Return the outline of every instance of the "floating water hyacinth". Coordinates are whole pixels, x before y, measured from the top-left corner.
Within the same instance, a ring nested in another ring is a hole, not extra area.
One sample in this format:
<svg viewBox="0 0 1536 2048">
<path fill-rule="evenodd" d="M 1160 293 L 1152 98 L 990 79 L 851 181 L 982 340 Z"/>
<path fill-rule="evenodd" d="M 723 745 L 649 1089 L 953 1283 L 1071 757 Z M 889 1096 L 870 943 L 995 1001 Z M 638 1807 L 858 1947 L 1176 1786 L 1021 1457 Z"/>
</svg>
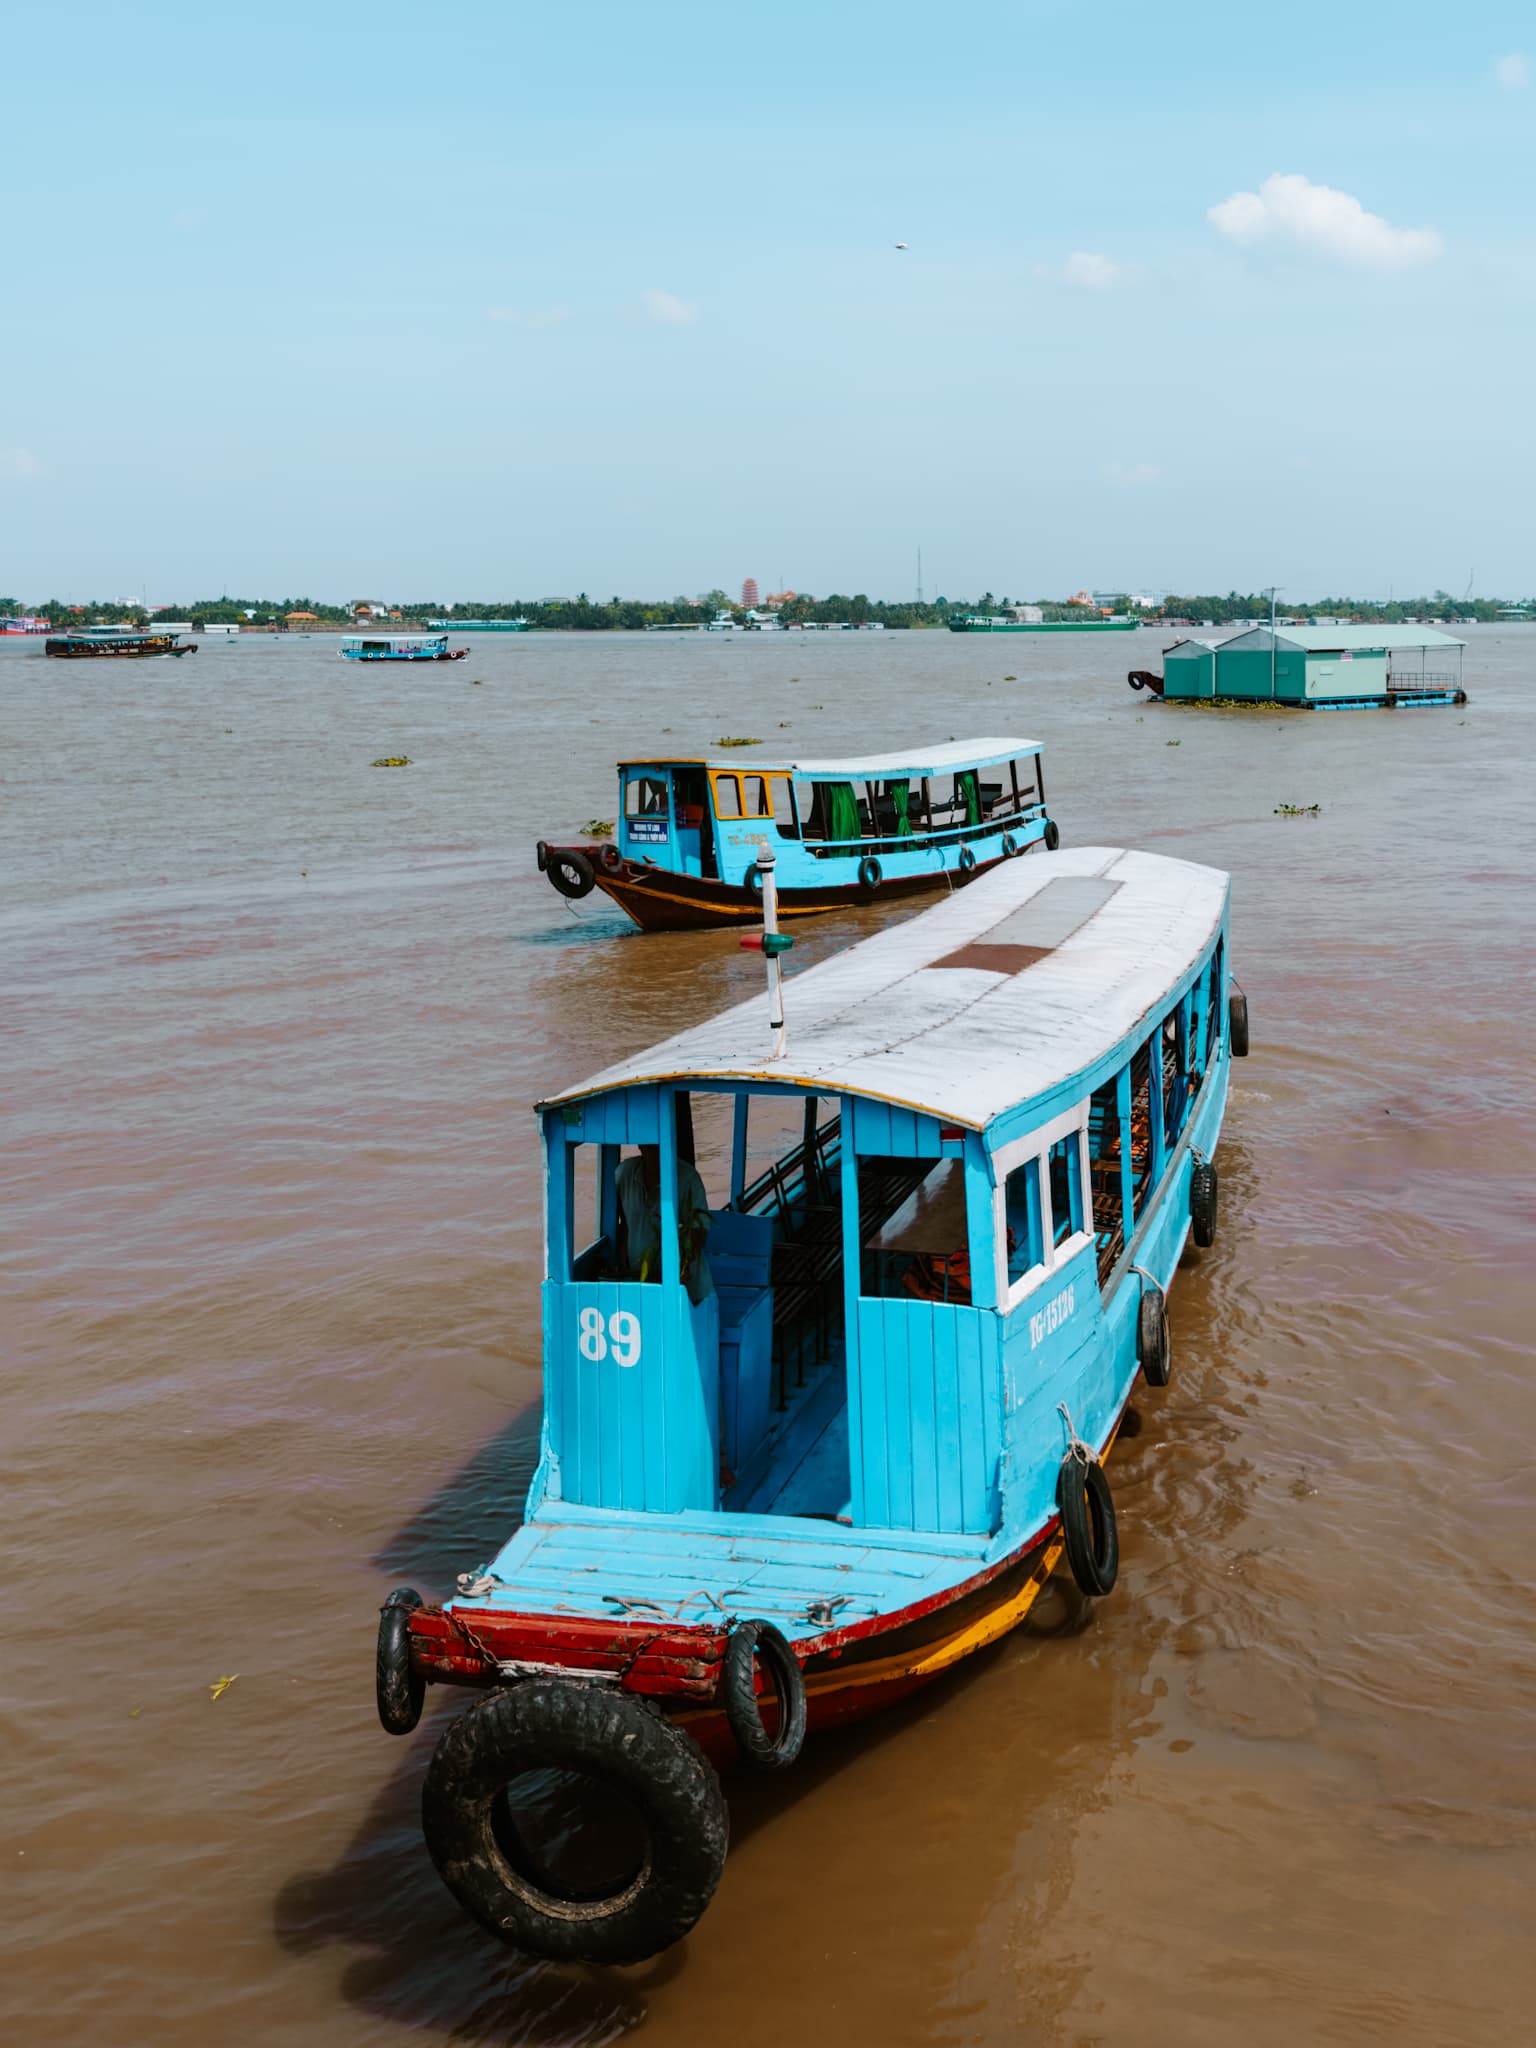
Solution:
<svg viewBox="0 0 1536 2048">
<path fill-rule="evenodd" d="M 761 739 L 754 737 L 732 736 L 723 736 L 717 740 L 716 744 L 723 748 L 740 748 L 756 746 L 762 744 Z"/>
<path fill-rule="evenodd" d="M 594 837 L 606 837 L 615 830 L 615 821 L 594 818 L 587 821 L 580 829 L 584 835 Z"/>
<path fill-rule="evenodd" d="M 376 758 L 370 765 L 376 768 L 400 768 L 410 765 L 409 757 L 398 756 Z"/>
<path fill-rule="evenodd" d="M 1309 805 L 1283 804 L 1275 807 L 1273 815 L 1284 816 L 1300 816 L 1319 815 L 1322 807 L 1319 802 Z"/>
</svg>

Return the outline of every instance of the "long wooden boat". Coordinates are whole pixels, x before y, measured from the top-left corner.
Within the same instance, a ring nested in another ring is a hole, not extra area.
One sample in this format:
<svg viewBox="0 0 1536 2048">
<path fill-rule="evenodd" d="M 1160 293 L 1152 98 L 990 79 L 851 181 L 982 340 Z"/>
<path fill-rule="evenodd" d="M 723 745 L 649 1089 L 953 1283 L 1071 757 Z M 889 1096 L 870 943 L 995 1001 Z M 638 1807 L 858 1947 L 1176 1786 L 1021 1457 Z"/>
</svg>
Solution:
<svg viewBox="0 0 1536 2048">
<path fill-rule="evenodd" d="M 149 658 L 193 654 L 197 651 L 195 643 L 179 641 L 174 634 L 138 632 L 87 631 L 47 638 L 44 645 L 44 655 L 64 659 L 99 658 Z"/>
<path fill-rule="evenodd" d="M 341 650 L 343 658 L 359 661 L 452 661 L 466 659 L 467 649 L 448 650 L 448 633 L 433 635 L 407 633 L 392 635 L 343 635 Z"/>
<path fill-rule="evenodd" d="M 977 614 L 951 618 L 947 623 L 950 631 L 960 633 L 1097 633 L 1134 631 L 1140 623 L 1135 617 L 1099 616 L 1078 619 L 1024 621 L 1005 616 Z"/>
<path fill-rule="evenodd" d="M 680 1937 L 708 1904 L 725 1855 L 725 1809 L 711 1761 L 789 1767 L 805 1732 L 852 1720 L 924 1686 L 1021 1622 L 1063 1553 L 1085 1593 L 1110 1591 L 1119 1549 L 1104 1463 L 1138 1378 L 1164 1386 L 1171 1370 L 1165 1297 L 1189 1236 L 1208 1246 L 1217 1225 L 1216 1151 L 1233 1055 L 1247 1051 L 1247 1007 L 1230 980 L 1227 876 L 1164 856 L 1086 847 L 1017 864 L 779 986 L 772 875 L 761 937 L 778 1012 L 741 1005 L 540 1105 L 548 1184 L 542 1452 L 520 1525 L 441 1602 L 401 1587 L 381 1610 L 377 1702 L 386 1729 L 409 1732 L 430 1683 L 481 1688 L 481 1697 L 446 1726 L 426 1779 L 423 1813 L 430 1853 L 461 1904 L 508 1942 L 544 1954 L 633 1961 Z M 628 1800 L 635 1832 L 577 1875 L 560 1860 L 572 1822 L 517 1802 L 514 1788 L 536 1769 L 591 1781 Z"/>
<path fill-rule="evenodd" d="M 536 844 L 537 865 L 561 894 L 577 900 L 599 887 L 646 931 L 757 923 L 761 916 L 763 852 L 775 855 L 779 914 L 791 918 L 822 914 L 854 903 L 903 899 L 950 887 L 1035 847 L 1055 848 L 1060 832 L 1046 810 L 1039 742 L 1021 739 L 983 738 L 907 752 L 838 759 L 646 758 L 619 763 L 619 814 L 613 839 Z"/>
</svg>

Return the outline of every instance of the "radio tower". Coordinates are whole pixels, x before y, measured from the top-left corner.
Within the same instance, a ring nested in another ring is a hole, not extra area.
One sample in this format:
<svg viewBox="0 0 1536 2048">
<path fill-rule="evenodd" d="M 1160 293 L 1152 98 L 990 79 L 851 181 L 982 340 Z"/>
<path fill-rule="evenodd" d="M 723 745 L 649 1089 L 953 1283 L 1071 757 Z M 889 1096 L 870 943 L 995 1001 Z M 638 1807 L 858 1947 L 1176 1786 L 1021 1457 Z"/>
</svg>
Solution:
<svg viewBox="0 0 1536 2048">
<path fill-rule="evenodd" d="M 917 579 L 916 602 L 920 605 L 924 602 L 923 593 L 922 558 L 920 546 L 917 550 Z"/>
</svg>

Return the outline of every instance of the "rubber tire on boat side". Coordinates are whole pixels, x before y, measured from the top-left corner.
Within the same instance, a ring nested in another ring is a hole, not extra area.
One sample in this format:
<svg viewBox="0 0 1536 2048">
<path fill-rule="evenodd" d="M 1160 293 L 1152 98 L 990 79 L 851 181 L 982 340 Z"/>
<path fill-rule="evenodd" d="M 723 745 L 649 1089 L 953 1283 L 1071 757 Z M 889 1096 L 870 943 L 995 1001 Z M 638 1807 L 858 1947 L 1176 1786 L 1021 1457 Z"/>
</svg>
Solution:
<svg viewBox="0 0 1536 2048">
<path fill-rule="evenodd" d="M 1096 1462 L 1086 1464 L 1071 1451 L 1064 1460 L 1058 1477 L 1057 1497 L 1068 1564 L 1074 1580 L 1082 1592 L 1095 1598 L 1112 1591 L 1118 1576 L 1118 1532 L 1112 1498 L 1102 1466 Z"/>
<path fill-rule="evenodd" d="M 409 1615 L 422 1606 L 422 1597 L 414 1588 L 402 1587 L 392 1591 L 381 1608 L 376 1651 L 376 1700 L 379 1719 L 385 1731 L 395 1735 L 406 1735 L 416 1727 L 421 1714 L 425 1693 L 425 1681 L 412 1667 Z"/>
<path fill-rule="evenodd" d="M 590 893 L 595 885 L 595 874 L 590 860 L 579 851 L 560 849 L 547 849 L 545 873 L 559 893 L 571 900 L 580 900 Z"/>
<path fill-rule="evenodd" d="M 623 856 L 614 842 L 604 842 L 599 850 L 599 859 L 603 868 L 610 872 L 617 871 L 623 864 Z"/>
<path fill-rule="evenodd" d="M 1190 1184 L 1190 1213 L 1194 1243 L 1201 1249 L 1209 1248 L 1215 1241 L 1218 1217 L 1218 1182 L 1216 1168 L 1207 1162 L 1197 1162 L 1192 1169 Z"/>
<path fill-rule="evenodd" d="M 656 1954 L 687 1934 L 712 1899 L 724 1866 L 729 1820 L 715 1772 L 695 1742 L 647 1701 L 634 1695 L 561 1680 L 536 1680 L 493 1691 L 451 1722 L 433 1757 L 422 1790 L 422 1820 L 429 1851 L 443 1881 L 468 1913 L 509 1945 L 539 1956 L 611 1964 L 636 1963 Z M 496 1804 L 504 1788 L 523 1773 L 564 1769 L 598 1779 L 621 1794 L 645 1821 L 647 1852 L 636 1875 L 609 1896 L 563 1896 L 514 1868 L 498 1835 Z"/>
<path fill-rule="evenodd" d="M 1054 820 L 1047 820 L 1043 837 L 1045 846 L 1047 851 L 1055 851 L 1060 843 L 1060 834 L 1058 826 Z"/>
<path fill-rule="evenodd" d="M 754 862 L 746 869 L 743 879 L 743 885 L 755 895 L 760 897 L 763 892 L 763 874 L 761 868 Z"/>
<path fill-rule="evenodd" d="M 858 879 L 861 889 L 868 895 L 874 895 L 880 887 L 883 879 L 883 870 L 878 859 L 872 855 L 866 857 L 861 861 L 858 871 Z"/>
<path fill-rule="evenodd" d="M 1013 859 L 1021 850 L 1020 845 L 1012 833 L 1004 833 L 1001 842 L 1001 851 L 1004 859 Z"/>
<path fill-rule="evenodd" d="M 536 842 L 536 860 L 538 872 L 542 874 L 547 870 L 548 844 L 541 839 Z"/>
<path fill-rule="evenodd" d="M 1138 1356 L 1143 1376 L 1150 1386 L 1164 1389 L 1171 1381 L 1171 1353 L 1166 1298 L 1161 1289 L 1144 1284 L 1138 1311 Z"/>
<path fill-rule="evenodd" d="M 1247 1057 L 1249 1053 L 1249 1035 L 1248 1012 L 1245 993 L 1238 989 L 1232 989 L 1229 993 L 1229 1049 L 1232 1057 Z"/>
<path fill-rule="evenodd" d="M 778 1628 L 765 1620 L 753 1619 L 740 1622 L 729 1635 L 724 1656 L 721 1691 L 728 1723 L 745 1761 L 764 1772 L 786 1768 L 798 1758 L 804 1743 L 807 1713 L 804 1680 L 792 1647 Z M 778 1728 L 771 1736 L 765 1726 L 756 1690 L 756 1664 L 759 1657 L 769 1670 L 779 1704 Z"/>
<path fill-rule="evenodd" d="M 962 876 L 969 877 L 977 867 L 977 857 L 973 849 L 968 845 L 961 844 L 958 854 L 958 867 Z"/>
</svg>

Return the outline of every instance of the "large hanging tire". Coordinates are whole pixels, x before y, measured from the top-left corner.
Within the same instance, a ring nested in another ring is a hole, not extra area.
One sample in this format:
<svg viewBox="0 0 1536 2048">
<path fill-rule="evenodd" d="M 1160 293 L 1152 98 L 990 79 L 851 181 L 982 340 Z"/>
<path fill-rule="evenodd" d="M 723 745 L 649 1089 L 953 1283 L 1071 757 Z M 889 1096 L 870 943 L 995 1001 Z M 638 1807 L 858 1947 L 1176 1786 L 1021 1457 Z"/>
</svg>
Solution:
<svg viewBox="0 0 1536 2048">
<path fill-rule="evenodd" d="M 878 859 L 873 856 L 867 856 L 861 861 L 858 871 L 858 880 L 862 891 L 869 896 L 873 896 L 879 889 L 883 880 L 883 869 Z"/>
<path fill-rule="evenodd" d="M 778 1628 L 765 1620 L 755 1619 L 739 1623 L 728 1638 L 723 1664 L 722 1693 L 728 1723 L 746 1762 L 765 1772 L 785 1768 L 799 1757 L 806 1730 L 806 1698 L 802 1672 L 790 1645 Z M 768 1670 L 778 1702 L 777 1728 L 771 1735 L 765 1724 L 756 1688 L 756 1666 L 759 1658 Z"/>
<path fill-rule="evenodd" d="M 1003 835 L 1001 842 L 1001 851 L 1003 859 L 1012 859 L 1021 853 L 1023 849 L 1019 842 L 1010 831 Z"/>
<path fill-rule="evenodd" d="M 1138 1357 L 1143 1376 L 1150 1386 L 1164 1389 L 1171 1381 L 1171 1352 L 1166 1297 L 1160 1288 L 1144 1285 L 1138 1309 Z"/>
<path fill-rule="evenodd" d="M 376 1700 L 379 1719 L 385 1731 L 395 1735 L 409 1734 L 419 1722 L 425 1694 L 425 1680 L 412 1668 L 409 1618 L 411 1611 L 422 1607 L 422 1596 L 412 1588 L 402 1586 L 391 1593 L 381 1607 L 376 1652 Z"/>
<path fill-rule="evenodd" d="M 645 1700 L 589 1684 L 533 1680 L 491 1693 L 452 1722 L 435 1752 L 423 1787 L 422 1816 L 427 1845 L 441 1877 L 466 1911 L 511 1946 L 545 1957 L 613 1964 L 637 1963 L 672 1945 L 693 1927 L 716 1891 L 726 1855 L 729 1821 L 717 1777 L 696 1743 Z M 546 1773 L 572 1773 L 616 1796 L 637 1828 L 632 1864 L 599 1881 L 571 1881 L 552 1870 L 503 1796 L 515 1780 Z"/>
<path fill-rule="evenodd" d="M 1055 851 L 1060 843 L 1060 834 L 1058 826 L 1054 820 L 1047 820 L 1043 836 L 1045 846 L 1048 851 Z"/>
<path fill-rule="evenodd" d="M 1209 1248 L 1215 1241 L 1218 1217 L 1218 1183 L 1216 1169 L 1209 1162 L 1197 1162 L 1192 1169 L 1190 1185 L 1190 1210 L 1193 1240 L 1198 1248 Z"/>
<path fill-rule="evenodd" d="M 623 857 L 617 845 L 612 842 L 604 842 L 599 849 L 599 859 L 603 868 L 610 873 L 619 870 L 623 864 Z"/>
<path fill-rule="evenodd" d="M 1086 1461 L 1074 1450 L 1063 1460 L 1058 1479 L 1057 1496 L 1066 1555 L 1073 1578 L 1082 1592 L 1095 1598 L 1113 1590 L 1118 1574 L 1118 1533 L 1112 1498 L 1101 1464 Z"/>
<path fill-rule="evenodd" d="M 961 844 L 958 853 L 958 868 L 962 876 L 967 878 L 975 871 L 977 864 L 977 857 L 973 849 L 968 845 Z"/>
<path fill-rule="evenodd" d="M 561 894 L 571 900 L 580 900 L 590 893 L 595 885 L 595 874 L 591 861 L 579 851 L 549 848 L 546 852 L 546 872 L 550 881 Z"/>
<path fill-rule="evenodd" d="M 1240 989 L 1232 989 L 1229 993 L 1228 1015 L 1229 1019 L 1229 1049 L 1232 1057 L 1247 1057 L 1249 1052 L 1249 1029 L 1246 997 Z"/>
</svg>

